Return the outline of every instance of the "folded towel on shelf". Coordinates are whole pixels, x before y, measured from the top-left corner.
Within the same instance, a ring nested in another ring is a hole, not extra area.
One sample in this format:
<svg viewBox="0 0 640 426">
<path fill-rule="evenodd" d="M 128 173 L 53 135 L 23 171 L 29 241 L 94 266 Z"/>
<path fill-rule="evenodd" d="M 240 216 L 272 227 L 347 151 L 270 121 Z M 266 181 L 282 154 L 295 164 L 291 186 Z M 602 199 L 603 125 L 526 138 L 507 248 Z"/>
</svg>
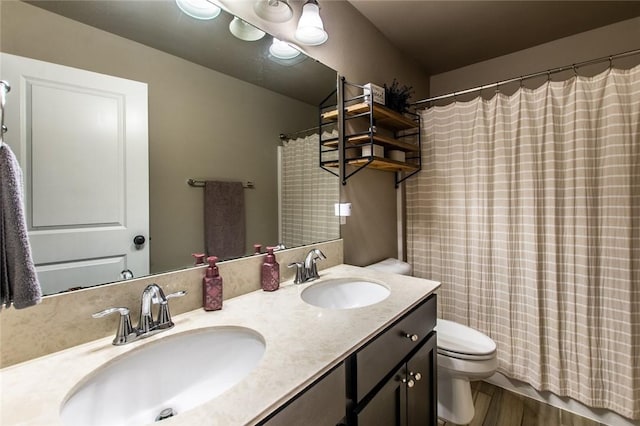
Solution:
<svg viewBox="0 0 640 426">
<path fill-rule="evenodd" d="M 0 217 L 0 308 L 13 305 L 17 310 L 38 304 L 41 299 L 41 289 L 32 259 L 23 207 L 22 180 L 22 173 L 18 162 L 8 145 L 0 142 L 0 208 L 1 212 Z"/>
<path fill-rule="evenodd" d="M 245 252 L 245 242 L 246 236 L 245 217 L 244 189 L 241 182 L 206 181 L 204 190 L 205 238 L 206 251 L 208 256 L 216 256 L 221 259 L 243 256 Z"/>
</svg>

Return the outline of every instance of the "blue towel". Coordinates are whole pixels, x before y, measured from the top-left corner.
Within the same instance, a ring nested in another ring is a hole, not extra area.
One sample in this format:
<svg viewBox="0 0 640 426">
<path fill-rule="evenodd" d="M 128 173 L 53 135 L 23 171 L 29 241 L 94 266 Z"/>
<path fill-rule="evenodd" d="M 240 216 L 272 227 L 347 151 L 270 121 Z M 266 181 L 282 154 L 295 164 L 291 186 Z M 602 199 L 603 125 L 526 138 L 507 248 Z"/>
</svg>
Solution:
<svg viewBox="0 0 640 426">
<path fill-rule="evenodd" d="M 22 173 L 18 162 L 10 148 L 0 140 L 0 300 L 0 308 L 14 306 L 17 310 L 38 304 L 41 299 L 41 289 L 32 259 L 23 207 L 22 180 Z"/>
</svg>

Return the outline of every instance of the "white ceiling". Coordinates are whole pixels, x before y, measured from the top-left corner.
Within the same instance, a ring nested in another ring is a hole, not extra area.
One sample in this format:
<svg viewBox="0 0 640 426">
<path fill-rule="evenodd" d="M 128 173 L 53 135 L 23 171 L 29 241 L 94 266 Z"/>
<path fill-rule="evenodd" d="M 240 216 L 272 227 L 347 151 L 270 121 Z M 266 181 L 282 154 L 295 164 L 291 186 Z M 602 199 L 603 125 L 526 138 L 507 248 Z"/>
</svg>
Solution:
<svg viewBox="0 0 640 426">
<path fill-rule="evenodd" d="M 395 46 L 420 63 L 428 74 L 436 74 L 495 57 L 500 56 L 584 31 L 640 16 L 640 1 L 495 1 L 369 0 L 348 0 L 388 38 Z"/>
</svg>

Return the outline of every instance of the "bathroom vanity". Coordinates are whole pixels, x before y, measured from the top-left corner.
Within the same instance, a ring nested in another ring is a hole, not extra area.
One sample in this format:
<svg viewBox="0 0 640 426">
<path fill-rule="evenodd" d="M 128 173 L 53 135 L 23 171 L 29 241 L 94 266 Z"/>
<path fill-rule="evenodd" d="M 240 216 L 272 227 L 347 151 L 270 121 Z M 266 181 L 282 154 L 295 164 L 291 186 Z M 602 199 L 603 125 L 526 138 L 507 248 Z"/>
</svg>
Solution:
<svg viewBox="0 0 640 426">
<path fill-rule="evenodd" d="M 343 265 L 322 270 L 320 280 L 298 285 L 285 281 L 277 292 L 256 291 L 225 301 L 222 311 L 206 312 L 200 309 L 174 316 L 175 327 L 169 331 L 123 346 L 112 346 L 111 336 L 0 370 L 0 425 L 68 424 L 60 417 L 61 409 L 88 381 L 134 355 L 172 346 L 165 343 L 185 341 L 180 336 L 200 333 L 204 330 L 248 329 L 264 343 L 264 354 L 248 374 L 213 399 L 203 398 L 203 402 L 162 421 L 165 425 L 323 425 L 436 424 L 435 370 L 436 366 L 435 335 L 436 282 Z M 305 289 L 333 282 L 345 282 L 359 280 L 380 285 L 389 291 L 383 300 L 368 306 L 350 309 L 324 308 L 304 301 L 302 295 Z M 228 362 L 224 355 L 230 350 L 208 350 L 211 367 Z M 167 361 L 164 369 L 188 372 L 195 368 L 182 360 Z M 148 377 L 148 393 L 153 393 L 159 379 Z M 123 389 L 124 398 L 136 398 L 137 393 Z M 139 404 L 126 400 L 136 410 Z M 96 306 L 96 311 L 106 307 Z"/>
<path fill-rule="evenodd" d="M 437 425 L 437 419 L 437 343 L 434 329 L 436 322 L 436 295 L 431 295 L 408 313 L 404 315 L 350 356 L 340 365 L 291 400 L 269 418 L 260 423 L 268 426 L 303 424 L 310 426 L 335 425 L 371 426 L 382 425 Z"/>
</svg>

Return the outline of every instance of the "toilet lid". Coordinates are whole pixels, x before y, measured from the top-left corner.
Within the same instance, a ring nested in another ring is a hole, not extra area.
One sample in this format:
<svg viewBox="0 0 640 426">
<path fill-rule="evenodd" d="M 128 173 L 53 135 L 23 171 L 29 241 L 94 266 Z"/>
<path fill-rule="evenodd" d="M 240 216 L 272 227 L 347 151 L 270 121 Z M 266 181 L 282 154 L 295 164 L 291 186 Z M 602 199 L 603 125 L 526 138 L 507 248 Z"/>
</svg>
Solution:
<svg viewBox="0 0 640 426">
<path fill-rule="evenodd" d="M 449 320 L 437 319 L 437 345 L 440 352 L 455 354 L 476 356 L 491 355 L 496 351 L 496 344 L 491 338 L 480 332 L 464 325 Z"/>
</svg>

